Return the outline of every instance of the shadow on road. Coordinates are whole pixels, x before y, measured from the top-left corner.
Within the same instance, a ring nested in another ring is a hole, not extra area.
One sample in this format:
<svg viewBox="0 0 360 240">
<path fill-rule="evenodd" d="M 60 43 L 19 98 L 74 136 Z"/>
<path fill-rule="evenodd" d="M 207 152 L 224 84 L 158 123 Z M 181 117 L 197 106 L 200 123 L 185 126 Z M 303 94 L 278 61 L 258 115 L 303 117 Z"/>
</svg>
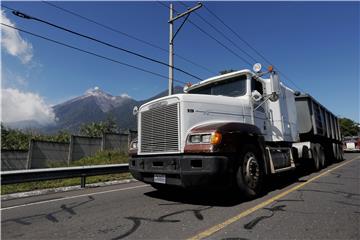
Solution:
<svg viewBox="0 0 360 240">
<path fill-rule="evenodd" d="M 168 204 L 187 204 L 209 206 L 214 206 L 231 207 L 240 204 L 249 200 L 240 195 L 235 188 L 215 186 L 211 188 L 202 188 L 189 190 L 176 187 L 164 190 L 156 190 L 144 193 L 146 196 L 173 202 Z M 294 171 L 286 172 L 268 177 L 265 182 L 267 183 L 265 187 L 264 192 L 261 197 L 265 196 L 273 191 L 283 189 L 297 182 L 304 182 L 307 180 L 301 180 L 301 178 L 309 175 L 315 171 L 310 166 L 304 165 L 298 168 Z M 352 158 L 351 154 L 348 159 Z M 326 167 L 329 168 L 331 164 Z"/>
</svg>

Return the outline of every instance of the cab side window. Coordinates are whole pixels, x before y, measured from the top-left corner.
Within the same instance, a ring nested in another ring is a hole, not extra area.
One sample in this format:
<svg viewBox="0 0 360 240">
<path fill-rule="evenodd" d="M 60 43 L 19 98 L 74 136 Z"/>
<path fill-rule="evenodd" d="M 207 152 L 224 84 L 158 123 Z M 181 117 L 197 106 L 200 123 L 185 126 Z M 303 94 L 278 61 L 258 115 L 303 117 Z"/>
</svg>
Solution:
<svg viewBox="0 0 360 240">
<path fill-rule="evenodd" d="M 254 78 L 252 78 L 251 83 L 251 91 L 257 90 L 262 96 L 263 94 L 263 84 L 259 81 Z"/>
</svg>

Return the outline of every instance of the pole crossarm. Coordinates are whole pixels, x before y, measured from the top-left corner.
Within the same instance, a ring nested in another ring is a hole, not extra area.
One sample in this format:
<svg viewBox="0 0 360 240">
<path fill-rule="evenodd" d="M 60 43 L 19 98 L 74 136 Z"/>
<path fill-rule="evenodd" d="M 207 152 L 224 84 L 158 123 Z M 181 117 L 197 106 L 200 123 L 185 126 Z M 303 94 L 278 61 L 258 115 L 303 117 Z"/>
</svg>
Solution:
<svg viewBox="0 0 360 240">
<path fill-rule="evenodd" d="M 200 8 L 203 6 L 202 3 L 198 3 L 195 7 L 188 9 L 186 12 L 179 14 L 175 17 L 172 18 L 167 22 L 171 23 L 180 18 Z"/>
</svg>

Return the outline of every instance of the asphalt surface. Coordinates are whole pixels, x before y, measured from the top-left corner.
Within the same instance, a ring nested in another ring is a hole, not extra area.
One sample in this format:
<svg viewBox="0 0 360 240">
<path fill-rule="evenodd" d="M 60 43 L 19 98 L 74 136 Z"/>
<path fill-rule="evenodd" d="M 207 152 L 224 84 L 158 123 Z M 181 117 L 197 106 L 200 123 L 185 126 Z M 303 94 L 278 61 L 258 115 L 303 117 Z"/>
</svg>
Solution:
<svg viewBox="0 0 360 240">
<path fill-rule="evenodd" d="M 3 201 L 1 208 L 1 231 L 2 239 L 186 239 L 191 237 L 213 239 L 360 239 L 360 154 L 345 154 L 346 160 L 332 165 L 319 172 L 311 173 L 304 171 L 284 174 L 270 179 L 269 189 L 266 195 L 251 201 L 245 201 L 234 192 L 224 191 L 188 191 L 160 192 L 145 184 L 138 182 L 95 188 Z"/>
</svg>

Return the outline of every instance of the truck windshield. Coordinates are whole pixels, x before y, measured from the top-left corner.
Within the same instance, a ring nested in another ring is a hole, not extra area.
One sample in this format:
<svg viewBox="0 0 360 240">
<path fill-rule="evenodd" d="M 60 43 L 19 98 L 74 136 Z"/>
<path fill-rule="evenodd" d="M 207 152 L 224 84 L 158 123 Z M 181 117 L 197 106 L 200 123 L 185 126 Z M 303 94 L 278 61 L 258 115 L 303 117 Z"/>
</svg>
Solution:
<svg viewBox="0 0 360 240">
<path fill-rule="evenodd" d="M 218 82 L 191 90 L 187 93 L 194 94 L 198 94 L 215 95 L 232 96 L 230 97 L 242 96 L 246 94 L 246 75 L 243 75 L 239 76 L 222 81 Z"/>
</svg>

